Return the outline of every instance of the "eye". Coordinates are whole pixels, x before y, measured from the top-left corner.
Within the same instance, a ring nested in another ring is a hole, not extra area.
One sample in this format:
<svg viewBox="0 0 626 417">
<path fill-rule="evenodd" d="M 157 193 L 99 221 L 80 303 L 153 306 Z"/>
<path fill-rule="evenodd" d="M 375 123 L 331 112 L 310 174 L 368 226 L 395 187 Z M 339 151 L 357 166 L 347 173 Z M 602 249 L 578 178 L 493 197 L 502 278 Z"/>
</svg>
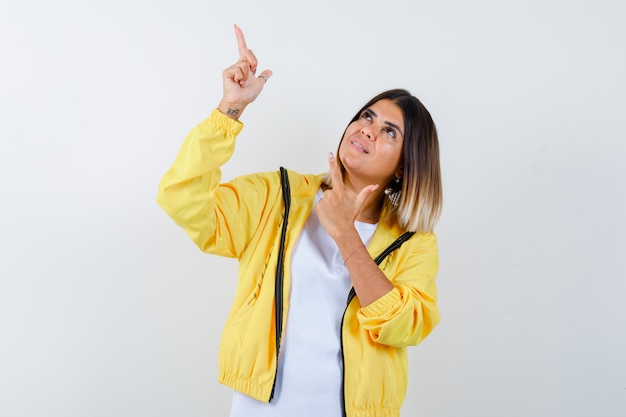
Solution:
<svg viewBox="0 0 626 417">
<path fill-rule="evenodd" d="M 395 130 L 396 129 L 394 129 L 390 127 L 385 127 L 384 126 L 383 131 L 391 137 L 394 138 L 396 138 L 397 134 Z"/>
<path fill-rule="evenodd" d="M 366 110 L 361 113 L 360 117 L 363 119 L 370 121 L 372 120 L 372 116 L 370 112 Z"/>
</svg>

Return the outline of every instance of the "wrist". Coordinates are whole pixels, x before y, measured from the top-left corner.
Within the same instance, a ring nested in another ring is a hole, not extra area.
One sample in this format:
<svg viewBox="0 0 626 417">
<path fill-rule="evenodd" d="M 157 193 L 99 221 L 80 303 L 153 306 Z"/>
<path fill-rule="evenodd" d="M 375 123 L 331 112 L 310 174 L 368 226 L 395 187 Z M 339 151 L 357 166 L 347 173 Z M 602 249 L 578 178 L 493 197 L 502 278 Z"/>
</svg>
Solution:
<svg viewBox="0 0 626 417">
<path fill-rule="evenodd" d="M 359 234 L 354 225 L 346 225 L 341 227 L 337 227 L 328 233 L 335 242 L 340 249 L 350 249 L 356 242 L 360 243 L 361 241 Z"/>
<path fill-rule="evenodd" d="M 359 244 L 361 245 L 358 245 L 350 252 L 344 257 L 344 266 L 347 266 L 347 263 L 349 259 L 359 252 L 360 252 L 364 251 L 367 252 L 367 248 L 363 244 Z"/>
<path fill-rule="evenodd" d="M 218 110 L 228 117 L 234 120 L 238 120 L 246 106 L 246 105 L 242 103 L 232 102 L 222 100 L 217 107 Z"/>
<path fill-rule="evenodd" d="M 339 236 L 335 241 L 342 256 L 345 261 L 348 257 L 355 252 L 361 249 L 366 249 L 356 229 L 352 230 L 346 231 Z"/>
</svg>

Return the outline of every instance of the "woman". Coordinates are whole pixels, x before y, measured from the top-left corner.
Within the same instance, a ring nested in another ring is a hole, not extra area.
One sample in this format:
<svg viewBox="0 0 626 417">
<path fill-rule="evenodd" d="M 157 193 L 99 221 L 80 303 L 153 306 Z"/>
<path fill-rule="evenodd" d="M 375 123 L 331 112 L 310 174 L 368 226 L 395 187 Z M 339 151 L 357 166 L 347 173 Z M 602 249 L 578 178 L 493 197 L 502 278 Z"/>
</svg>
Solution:
<svg viewBox="0 0 626 417">
<path fill-rule="evenodd" d="M 231 416 L 398 416 L 407 390 L 407 347 L 423 340 L 439 321 L 434 280 L 438 266 L 437 242 L 432 231 L 440 212 L 442 202 L 437 134 L 431 116 L 419 101 L 404 90 L 392 90 L 376 96 L 357 113 L 344 132 L 336 157 L 329 155 L 329 172 L 325 175 L 304 175 L 289 170 L 283 178 L 276 172 L 247 175 L 222 184 L 220 168 L 231 156 L 242 125 L 238 120 L 247 105 L 254 101 L 273 73 L 266 69 L 256 78 L 257 59 L 247 47 L 241 30 L 234 26 L 241 59 L 223 72 L 223 96 L 217 108 L 187 136 L 173 165 L 160 182 L 158 202 L 203 251 L 239 259 L 239 280 L 234 302 L 223 333 L 219 351 L 220 382 L 235 389 Z"/>
</svg>

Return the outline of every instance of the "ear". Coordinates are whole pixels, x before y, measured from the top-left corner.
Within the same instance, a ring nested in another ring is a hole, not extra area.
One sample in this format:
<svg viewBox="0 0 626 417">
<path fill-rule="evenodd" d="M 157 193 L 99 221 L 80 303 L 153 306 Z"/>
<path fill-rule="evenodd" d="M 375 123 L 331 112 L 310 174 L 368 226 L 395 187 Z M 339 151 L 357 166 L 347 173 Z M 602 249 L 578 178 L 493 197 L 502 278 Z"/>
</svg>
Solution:
<svg viewBox="0 0 626 417">
<path fill-rule="evenodd" d="M 404 174 L 403 171 L 403 163 L 400 163 L 400 164 L 395 172 L 395 177 L 398 178 L 402 178 Z"/>
</svg>

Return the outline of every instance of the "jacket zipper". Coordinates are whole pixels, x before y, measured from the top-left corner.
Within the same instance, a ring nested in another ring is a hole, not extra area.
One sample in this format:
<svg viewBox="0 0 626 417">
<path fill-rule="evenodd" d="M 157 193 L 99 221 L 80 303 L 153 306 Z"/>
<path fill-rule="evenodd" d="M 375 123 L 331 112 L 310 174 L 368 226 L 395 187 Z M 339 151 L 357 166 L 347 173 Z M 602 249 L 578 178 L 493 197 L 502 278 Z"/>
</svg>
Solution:
<svg viewBox="0 0 626 417">
<path fill-rule="evenodd" d="M 282 318 L 283 314 L 283 304 L 284 258 L 284 250 L 290 206 L 290 187 L 287 170 L 280 166 L 282 192 L 284 205 L 283 221 L 280 239 L 280 245 L 278 254 L 276 274 L 275 285 L 275 312 L 276 344 L 276 367 L 272 389 L 270 394 L 269 403 L 273 399 L 275 390 L 278 368 L 279 354 L 282 336 L 283 322 Z"/>
<path fill-rule="evenodd" d="M 352 300 L 356 295 L 354 288 L 353 286 L 349 292 L 345 308 L 342 317 L 340 331 L 341 329 L 341 338 L 340 338 L 342 365 L 342 381 L 341 385 L 342 393 L 341 397 L 342 411 L 342 416 L 347 416 L 345 401 L 345 373 L 346 375 L 345 366 L 345 359 L 344 342 L 343 331 L 345 316 L 349 305 Z"/>
<path fill-rule="evenodd" d="M 342 317 L 340 331 L 341 329 L 341 347 L 342 369 L 342 393 L 341 397 L 342 407 L 342 415 L 345 417 L 347 414 L 345 400 L 346 402 L 345 393 L 345 377 L 346 373 L 345 366 L 345 357 L 344 344 L 343 331 L 345 315 L 350 303 L 357 294 L 353 286 L 348 295 L 345 309 Z M 393 242 L 382 252 L 374 259 L 375 263 L 378 265 L 392 252 L 398 248 L 412 236 L 415 232 L 406 232 Z"/>
</svg>

